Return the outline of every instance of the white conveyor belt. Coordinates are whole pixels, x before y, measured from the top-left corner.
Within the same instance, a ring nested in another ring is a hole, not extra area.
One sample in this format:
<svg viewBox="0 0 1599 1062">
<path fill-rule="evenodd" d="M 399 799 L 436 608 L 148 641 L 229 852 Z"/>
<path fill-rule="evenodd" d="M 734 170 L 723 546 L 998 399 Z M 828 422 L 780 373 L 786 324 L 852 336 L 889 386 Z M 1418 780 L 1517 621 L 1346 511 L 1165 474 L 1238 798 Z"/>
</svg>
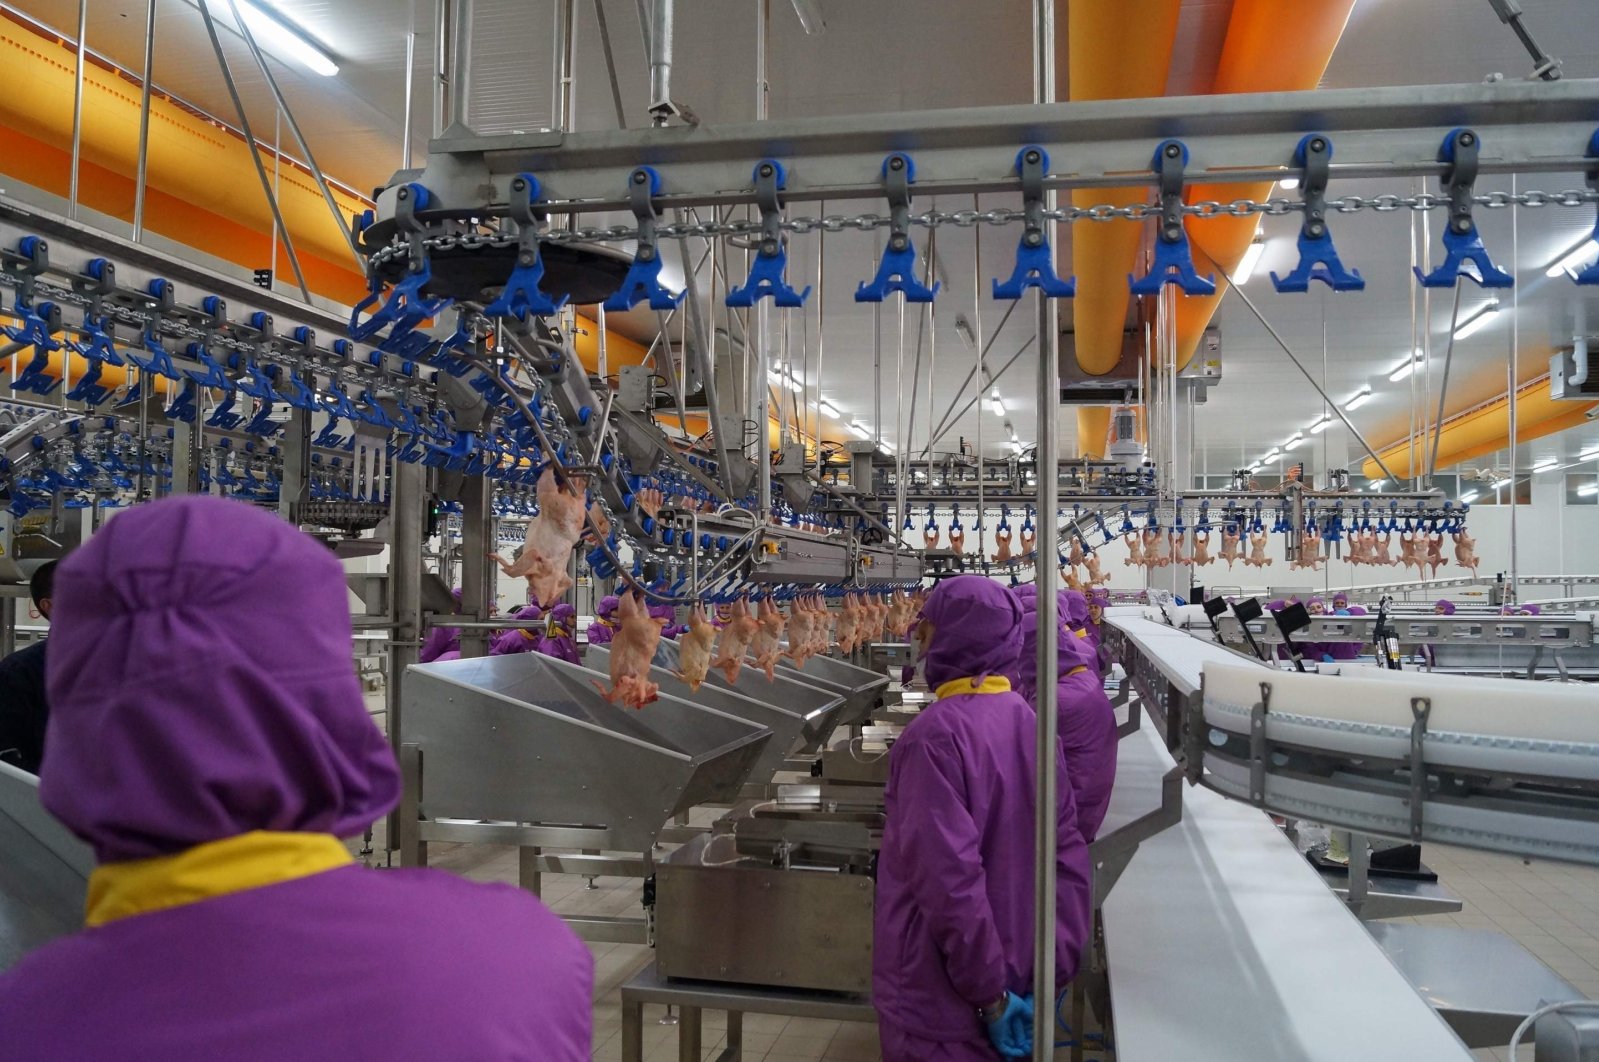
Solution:
<svg viewBox="0 0 1599 1062">
<path fill-rule="evenodd" d="M 1470 1053 L 1264 812 L 1202 788 L 1187 788 L 1182 821 L 1142 844 L 1103 907 L 1118 1062 L 1237 1062 L 1241 1059 L 1388 1062 L 1470 1062 Z M 1102 833 L 1108 833 L 1158 804 L 1160 777 L 1174 765 L 1147 714 L 1140 731 L 1120 742 L 1117 784 Z M 1164 637 L 1133 620 L 1143 638 Z"/>
</svg>

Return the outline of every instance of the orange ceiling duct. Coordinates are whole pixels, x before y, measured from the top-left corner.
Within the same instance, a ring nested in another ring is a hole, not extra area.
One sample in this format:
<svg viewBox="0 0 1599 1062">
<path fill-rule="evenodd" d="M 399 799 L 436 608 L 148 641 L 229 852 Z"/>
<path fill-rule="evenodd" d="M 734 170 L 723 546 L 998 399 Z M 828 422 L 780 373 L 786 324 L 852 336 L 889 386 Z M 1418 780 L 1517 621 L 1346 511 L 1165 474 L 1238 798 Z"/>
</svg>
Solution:
<svg viewBox="0 0 1599 1062">
<path fill-rule="evenodd" d="M 1509 401 L 1507 395 L 1446 419 L 1439 440 L 1438 469 L 1443 469 L 1496 452 L 1509 446 Z M 1560 401 L 1550 398 L 1547 376 L 1522 386 L 1517 393 L 1517 442 L 1529 442 L 1587 422 L 1587 412 L 1599 403 Z M 1426 468 L 1431 454 L 1432 434 L 1424 431 L 1416 439 L 1414 469 L 1409 437 L 1380 452 L 1383 461 L 1396 477 L 1410 478 Z M 1372 479 L 1382 478 L 1383 474 L 1376 461 L 1367 459 L 1362 468 L 1363 474 Z"/>
<path fill-rule="evenodd" d="M 1182 0 L 1140 0 L 1136 3 L 1079 2 L 1067 5 L 1068 100 L 1077 101 L 1156 97 L 1164 93 Z M 1083 371 L 1098 376 L 1113 371 L 1120 357 L 1130 296 L 1126 280 L 1145 238 L 1144 224 L 1127 220 L 1075 224 L 1071 231 L 1073 268 L 1078 283 L 1073 305 L 1076 357 Z M 1072 191 L 1073 206 L 1083 209 L 1102 202 L 1123 205 L 1145 202 L 1148 194 L 1146 186 L 1081 189 Z M 1103 430 L 1097 445 L 1103 448 Z"/>
<path fill-rule="evenodd" d="M 1312 90 L 1319 84 L 1356 0 L 1317 0 L 1311 4 L 1292 0 L 1235 0 L 1214 82 L 1213 94 Z M 1196 270 L 1202 275 L 1215 270 L 1218 274 L 1216 292 L 1208 296 L 1190 296 L 1176 300 L 1177 355 L 1179 367 L 1187 367 L 1227 287 L 1221 275 L 1233 272 L 1257 232 L 1259 216 L 1223 216 L 1204 219 L 1188 218 L 1184 224 L 1192 243 Z M 1261 200 L 1271 194 L 1271 182 L 1230 184 L 1207 184 L 1189 188 L 1188 201 L 1213 200 L 1225 203 L 1237 199 Z M 1285 160 L 1291 145 L 1285 145 Z"/>
<path fill-rule="evenodd" d="M 153 95 L 151 105 L 145 222 L 148 229 L 248 269 L 264 268 L 271 262 L 273 222 L 247 147 L 241 136 L 169 99 Z M 68 194 L 76 54 L 71 45 L 7 18 L 0 18 L 0 65 L 7 71 L 6 92 L 0 95 L 0 126 L 8 147 L 0 156 L 0 171 L 59 196 Z M 91 58 L 84 71 L 80 201 L 88 208 L 132 222 L 140 119 L 140 85 Z M 365 280 L 309 172 L 285 161 L 277 174 L 279 203 L 312 291 L 349 304 L 365 293 Z M 370 204 L 335 186 L 334 198 L 347 217 Z M 280 251 L 280 272 L 288 265 Z"/>
</svg>

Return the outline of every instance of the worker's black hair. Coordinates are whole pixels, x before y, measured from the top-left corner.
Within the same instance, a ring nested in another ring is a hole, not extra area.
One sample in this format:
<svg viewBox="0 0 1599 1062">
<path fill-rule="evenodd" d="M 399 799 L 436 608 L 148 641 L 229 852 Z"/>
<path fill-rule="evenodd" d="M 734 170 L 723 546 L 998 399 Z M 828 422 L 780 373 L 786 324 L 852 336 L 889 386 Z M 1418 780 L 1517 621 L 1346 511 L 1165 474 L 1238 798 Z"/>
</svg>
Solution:
<svg viewBox="0 0 1599 1062">
<path fill-rule="evenodd" d="M 36 609 L 40 602 L 52 598 L 54 572 L 58 562 L 54 560 L 50 560 L 38 567 L 33 574 L 30 580 L 30 595 Z"/>
</svg>

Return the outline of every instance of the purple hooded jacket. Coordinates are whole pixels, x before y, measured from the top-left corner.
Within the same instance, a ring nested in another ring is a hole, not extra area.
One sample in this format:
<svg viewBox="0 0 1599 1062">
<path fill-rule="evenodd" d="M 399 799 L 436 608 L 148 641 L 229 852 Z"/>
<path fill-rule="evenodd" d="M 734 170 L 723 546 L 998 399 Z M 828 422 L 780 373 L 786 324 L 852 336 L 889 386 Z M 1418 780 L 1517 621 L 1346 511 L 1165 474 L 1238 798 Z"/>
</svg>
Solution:
<svg viewBox="0 0 1599 1062">
<path fill-rule="evenodd" d="M 1070 784 L 1076 802 L 1079 829 L 1086 842 L 1093 842 L 1106 813 L 1116 775 L 1118 743 L 1114 708 L 1104 691 L 1103 680 L 1097 669 L 1098 653 L 1086 636 L 1079 636 L 1069 626 L 1078 606 L 1063 599 L 1070 593 L 1082 602 L 1082 594 L 1063 590 L 1060 615 L 1066 624 L 1057 629 L 1057 695 L 1058 735 L 1068 771 L 1061 784 Z M 1037 652 L 1038 631 L 1035 612 L 1025 615 L 1021 658 L 1024 668 Z M 1039 703 L 1034 683 L 1028 681 L 1022 693 L 1036 712 Z M 1086 621 L 1086 603 L 1081 610 Z"/>
<path fill-rule="evenodd" d="M 676 640 L 687 628 L 676 623 L 676 610 L 674 606 L 668 605 L 653 605 L 648 607 L 648 613 L 652 618 L 665 620 L 666 624 L 661 633 L 662 637 L 671 640 Z"/>
<path fill-rule="evenodd" d="M 612 618 L 619 604 L 619 598 L 614 595 L 607 595 L 601 599 L 596 608 L 596 620 L 586 628 L 586 638 L 589 645 L 608 645 L 613 639 L 617 631 Z"/>
<path fill-rule="evenodd" d="M 574 664 L 581 663 L 575 637 L 576 609 L 567 602 L 556 603 L 548 612 L 546 629 L 538 643 L 537 652 Z"/>
<path fill-rule="evenodd" d="M 536 651 L 541 634 L 535 629 L 509 628 L 496 635 L 491 641 L 488 655 L 493 656 L 513 655 L 521 653 Z M 543 612 L 538 605 L 530 603 L 512 611 L 511 617 L 519 620 L 530 621 L 539 619 Z"/>
<path fill-rule="evenodd" d="M 460 642 L 460 633 L 459 628 L 434 626 L 429 631 L 419 652 L 419 662 L 424 663 L 434 662 L 452 652 L 456 655 L 450 658 L 459 658 Z M 450 591 L 455 603 L 454 614 L 459 614 L 463 593 L 462 588 L 458 587 Z"/>
<path fill-rule="evenodd" d="M 330 551 L 272 515 L 232 500 L 194 496 L 136 506 L 115 519 L 59 566 L 47 683 L 52 707 L 41 797 L 47 809 L 92 847 L 102 865 L 165 856 L 255 831 L 350 836 L 396 806 L 400 776 L 386 740 L 367 716 L 353 666 L 351 629 L 342 567 Z M 98 1058 L 318 1062 L 359 1058 L 585 1059 L 590 1053 L 592 959 L 582 943 L 536 899 L 510 885 L 480 885 L 430 870 L 370 871 L 352 863 L 233 891 L 217 886 L 169 906 L 116 917 L 35 951 L 0 979 L 0 1017 L 10 1062 Z"/>
<path fill-rule="evenodd" d="M 1036 716 L 1018 694 L 945 691 L 906 728 L 892 750 L 885 800 L 886 822 L 879 862 L 875 915 L 873 1001 L 883 1026 L 950 1046 L 952 1057 L 993 1058 L 977 1009 L 1009 990 L 1023 996 L 1031 992 L 1033 953 L 1034 792 Z M 958 576 L 938 584 L 921 612 L 934 629 L 922 658 L 931 687 L 1001 675 L 1013 664 L 1021 644 L 1021 609 L 1006 587 L 980 576 Z M 1087 848 L 1080 835 L 1070 786 L 1062 784 L 1058 803 L 1057 976 L 1061 985 L 1074 976 L 1089 929 L 1091 896 Z M 1068 771 L 1057 747 L 1056 768 L 1064 778 Z"/>
</svg>

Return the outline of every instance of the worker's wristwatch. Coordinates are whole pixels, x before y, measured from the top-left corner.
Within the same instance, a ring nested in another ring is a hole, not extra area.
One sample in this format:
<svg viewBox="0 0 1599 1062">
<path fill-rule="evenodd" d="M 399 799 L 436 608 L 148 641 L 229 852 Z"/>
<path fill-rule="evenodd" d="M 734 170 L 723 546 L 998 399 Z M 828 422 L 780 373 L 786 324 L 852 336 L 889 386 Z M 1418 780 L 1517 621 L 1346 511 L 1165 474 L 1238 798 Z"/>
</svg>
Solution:
<svg viewBox="0 0 1599 1062">
<path fill-rule="evenodd" d="M 1009 997 L 1008 991 L 1001 994 L 995 1002 L 982 1007 L 978 1008 L 979 1015 L 984 1022 L 990 1024 L 1000 1019 L 1005 1012 Z"/>
</svg>

